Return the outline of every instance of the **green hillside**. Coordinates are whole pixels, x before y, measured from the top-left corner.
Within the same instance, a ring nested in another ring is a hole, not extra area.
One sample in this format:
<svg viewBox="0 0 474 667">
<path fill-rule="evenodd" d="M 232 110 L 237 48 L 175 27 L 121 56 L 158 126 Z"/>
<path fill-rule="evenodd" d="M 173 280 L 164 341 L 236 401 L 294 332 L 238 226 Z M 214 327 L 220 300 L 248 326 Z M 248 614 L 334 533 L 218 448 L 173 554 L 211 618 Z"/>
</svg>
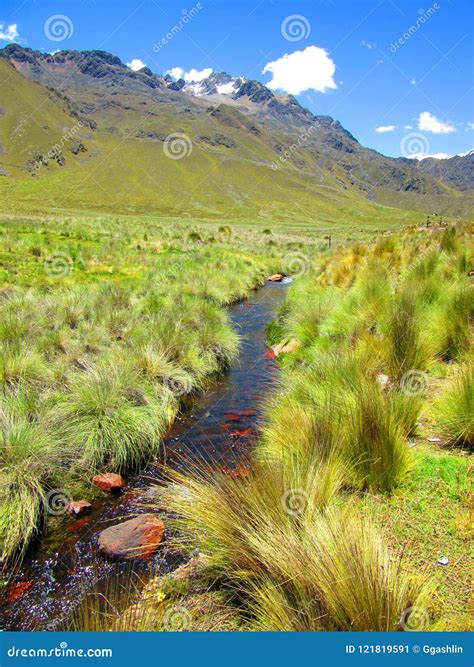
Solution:
<svg viewBox="0 0 474 667">
<path fill-rule="evenodd" d="M 78 70 L 74 58 L 59 71 L 55 56 L 41 63 L 40 74 L 29 61 L 29 51 L 15 47 L 15 59 L 0 58 L 0 76 L 3 82 L 0 123 L 0 193 L 2 210 L 28 212 L 57 210 L 140 213 L 208 219 L 269 220 L 285 223 L 303 220 L 313 224 L 334 222 L 363 223 L 388 220 L 412 222 L 420 218 L 394 207 L 459 215 L 465 212 L 470 195 L 454 190 L 426 175 L 413 177 L 410 168 L 391 165 L 396 162 L 362 147 L 339 124 L 324 117 L 312 117 L 317 131 L 294 150 L 299 132 L 308 125 L 307 112 L 279 102 L 278 113 L 254 104 L 253 113 L 232 103 L 214 105 L 203 99 L 164 88 L 159 82 L 151 89 L 140 79 L 131 78 L 125 66 L 111 65 L 95 54 L 92 61 L 105 69 L 99 77 Z M 173 150 L 184 151 L 183 159 L 174 159 Z M 177 144 L 170 144 L 168 136 L 178 134 Z"/>
</svg>

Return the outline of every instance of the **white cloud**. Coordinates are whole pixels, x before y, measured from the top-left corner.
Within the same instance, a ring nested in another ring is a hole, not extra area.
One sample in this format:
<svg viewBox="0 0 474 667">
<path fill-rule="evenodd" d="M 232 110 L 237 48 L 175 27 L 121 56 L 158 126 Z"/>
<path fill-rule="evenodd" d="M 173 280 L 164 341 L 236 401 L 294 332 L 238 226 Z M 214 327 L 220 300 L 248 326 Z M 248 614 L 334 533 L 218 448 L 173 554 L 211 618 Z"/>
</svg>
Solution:
<svg viewBox="0 0 474 667">
<path fill-rule="evenodd" d="M 454 126 L 451 123 L 447 122 L 446 123 L 441 121 L 429 112 L 421 112 L 418 121 L 418 128 L 422 131 L 432 132 L 436 134 L 451 133 L 456 131 Z"/>
<path fill-rule="evenodd" d="M 376 132 L 380 133 L 384 133 L 393 132 L 396 128 L 396 126 L 394 125 L 389 125 L 385 126 L 381 126 L 376 128 Z"/>
<path fill-rule="evenodd" d="M 470 130 L 474 130 L 474 122 L 467 122 L 467 129 Z"/>
<path fill-rule="evenodd" d="M 423 153 L 421 152 L 410 156 L 410 159 L 422 160 L 427 158 L 442 159 L 448 159 L 454 156 L 452 154 L 440 153 L 433 154 Z"/>
<path fill-rule="evenodd" d="M 413 129 L 413 126 L 409 124 L 408 124 L 404 126 L 404 129 L 409 130 Z"/>
<path fill-rule="evenodd" d="M 173 67 L 164 74 L 166 74 L 170 75 L 173 79 L 178 80 L 182 78 L 183 78 L 184 73 L 184 69 L 180 67 Z"/>
<path fill-rule="evenodd" d="M 132 59 L 131 63 L 127 63 L 127 66 L 134 71 L 138 71 L 143 68 L 147 66 L 143 62 L 143 61 L 139 59 Z"/>
<path fill-rule="evenodd" d="M 415 86 L 417 82 L 415 78 L 414 77 L 411 79 L 411 83 L 414 87 Z"/>
<path fill-rule="evenodd" d="M 369 50 L 375 49 L 376 47 L 376 43 L 363 39 L 362 41 L 361 39 L 360 45 L 368 49 Z"/>
<path fill-rule="evenodd" d="M 206 68 L 202 70 L 197 70 L 193 68 L 186 72 L 185 72 L 184 68 L 178 67 L 174 67 L 165 72 L 168 74 L 175 80 L 184 79 L 186 83 L 199 82 L 207 78 L 212 74 L 213 70 L 212 68 Z"/>
<path fill-rule="evenodd" d="M 274 76 L 267 85 L 269 88 L 279 90 L 296 95 L 307 90 L 313 90 L 324 92 L 329 89 L 336 89 L 337 86 L 333 78 L 336 68 L 334 63 L 328 55 L 325 49 L 314 46 L 310 46 L 301 51 L 296 51 L 291 54 L 287 54 L 275 61 L 266 64 L 263 73 L 269 72 Z"/>
<path fill-rule="evenodd" d="M 17 28 L 17 24 L 11 24 L 7 26 L 3 23 L 0 22 L 0 41 L 4 41 L 11 42 L 17 41 L 19 37 L 18 29 Z"/>
<path fill-rule="evenodd" d="M 439 160 L 445 159 L 449 159 L 453 157 L 458 156 L 462 157 L 474 154 L 474 149 L 464 152 L 455 154 L 439 153 L 433 154 L 423 153 L 419 153 L 415 154 L 410 158 L 413 159 L 422 160 L 428 158 L 441 159 Z"/>
<path fill-rule="evenodd" d="M 209 77 L 213 72 L 212 68 L 206 68 L 200 71 L 192 69 L 187 72 L 185 72 L 183 77 L 186 82 L 199 82 Z"/>
</svg>

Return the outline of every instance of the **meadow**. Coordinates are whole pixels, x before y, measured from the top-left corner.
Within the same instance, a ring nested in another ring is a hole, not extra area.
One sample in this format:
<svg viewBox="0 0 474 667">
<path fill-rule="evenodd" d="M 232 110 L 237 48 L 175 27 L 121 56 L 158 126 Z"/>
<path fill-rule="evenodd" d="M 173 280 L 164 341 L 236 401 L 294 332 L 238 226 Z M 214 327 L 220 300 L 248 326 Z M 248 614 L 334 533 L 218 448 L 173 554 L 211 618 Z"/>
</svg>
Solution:
<svg viewBox="0 0 474 667">
<path fill-rule="evenodd" d="M 157 577 L 148 585 L 141 602 L 121 618 L 102 620 L 107 629 L 169 629 L 170 613 L 187 629 L 341 630 L 466 629 L 468 621 L 469 451 L 474 442 L 472 352 L 472 248 L 469 223 L 404 228 L 402 220 L 392 225 L 389 216 L 348 228 L 347 221 L 332 225 L 256 223 L 155 218 L 148 216 L 4 216 L 0 221 L 0 378 L 2 393 L 0 417 L 0 539 L 2 563 L 9 568 L 20 562 L 31 542 L 48 524 L 45 502 L 51 489 L 67 489 L 75 496 L 90 486 L 91 476 L 99 471 L 127 472 L 163 455 L 161 441 L 187 395 L 206 389 L 207 382 L 239 355 L 239 334 L 231 327 L 225 306 L 248 296 L 271 273 L 282 271 L 295 277 L 286 302 L 267 332 L 269 346 L 294 342 L 294 352 L 278 355 L 282 378 L 268 404 L 260 441 L 251 457 L 252 474 L 236 479 L 207 466 L 186 472 L 167 471 L 173 483 L 160 491 L 160 503 L 170 514 L 166 538 L 182 553 L 202 553 L 190 578 Z M 77 620 L 77 629 L 92 629 L 86 615 Z M 449 566 L 437 564 L 440 557 L 448 556 Z"/>
</svg>

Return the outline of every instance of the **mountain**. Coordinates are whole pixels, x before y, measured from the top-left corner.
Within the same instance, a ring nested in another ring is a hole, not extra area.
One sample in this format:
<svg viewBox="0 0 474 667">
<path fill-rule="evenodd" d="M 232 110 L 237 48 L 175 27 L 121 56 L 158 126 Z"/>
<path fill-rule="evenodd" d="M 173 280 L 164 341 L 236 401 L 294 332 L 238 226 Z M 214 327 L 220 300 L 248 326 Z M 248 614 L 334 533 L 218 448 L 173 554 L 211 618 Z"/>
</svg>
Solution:
<svg viewBox="0 0 474 667">
<path fill-rule="evenodd" d="M 417 165 L 420 170 L 440 180 L 458 190 L 466 192 L 474 190 L 474 149 L 463 154 L 440 159 L 433 157 L 429 157 L 419 160 Z"/>
<path fill-rule="evenodd" d="M 302 107 L 294 97 L 275 94 L 259 82 L 218 72 L 199 82 L 176 81 L 145 68 L 135 73 L 117 57 L 104 51 L 61 51 L 51 55 L 12 44 L 0 50 L 0 77 L 3 82 L 0 101 L 0 194 L 6 206 L 45 209 L 49 207 L 115 210 L 217 218 L 223 215 L 253 219 L 273 217 L 314 220 L 365 219 L 377 215 L 387 215 L 386 206 L 463 216 L 473 204 L 472 192 L 467 191 L 468 176 L 456 179 L 446 171 L 433 174 L 418 161 L 388 158 L 363 146 L 338 121 L 328 116 L 314 114 Z"/>
</svg>

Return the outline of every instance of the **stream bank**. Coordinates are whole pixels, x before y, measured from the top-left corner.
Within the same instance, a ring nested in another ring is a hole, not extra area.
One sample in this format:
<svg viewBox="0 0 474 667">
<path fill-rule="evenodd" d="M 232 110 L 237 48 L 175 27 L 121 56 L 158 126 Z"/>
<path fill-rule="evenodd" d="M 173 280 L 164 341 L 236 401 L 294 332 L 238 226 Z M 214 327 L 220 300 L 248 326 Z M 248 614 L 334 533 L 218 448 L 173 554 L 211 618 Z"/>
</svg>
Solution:
<svg viewBox="0 0 474 667">
<path fill-rule="evenodd" d="M 110 562 L 98 553 L 97 542 L 100 531 L 125 519 L 150 511 L 149 504 L 154 484 L 162 480 L 161 466 L 155 462 L 139 473 L 128 477 L 125 492 L 119 496 L 107 496 L 93 501 L 91 513 L 82 518 L 62 517 L 58 527 L 30 549 L 21 567 L 3 591 L 0 603 L 0 628 L 4 630 L 43 630 L 58 631 L 66 629 L 74 609 L 92 588 L 106 587 L 109 580 L 125 581 L 130 573 L 130 565 L 122 561 Z M 232 321 L 241 338 L 240 358 L 205 393 L 194 397 L 188 409 L 178 418 L 165 439 L 166 463 L 172 466 L 196 458 L 228 469 L 230 474 L 238 467 L 239 461 L 247 459 L 257 439 L 265 400 L 270 394 L 278 372 L 277 363 L 266 352 L 266 327 L 273 319 L 286 294 L 287 284 L 269 282 L 247 299 L 229 307 L 228 311 Z M 182 557 L 169 549 L 165 540 L 152 559 L 135 563 L 134 568 L 143 584 L 152 576 L 166 574 L 182 563 Z"/>
</svg>

